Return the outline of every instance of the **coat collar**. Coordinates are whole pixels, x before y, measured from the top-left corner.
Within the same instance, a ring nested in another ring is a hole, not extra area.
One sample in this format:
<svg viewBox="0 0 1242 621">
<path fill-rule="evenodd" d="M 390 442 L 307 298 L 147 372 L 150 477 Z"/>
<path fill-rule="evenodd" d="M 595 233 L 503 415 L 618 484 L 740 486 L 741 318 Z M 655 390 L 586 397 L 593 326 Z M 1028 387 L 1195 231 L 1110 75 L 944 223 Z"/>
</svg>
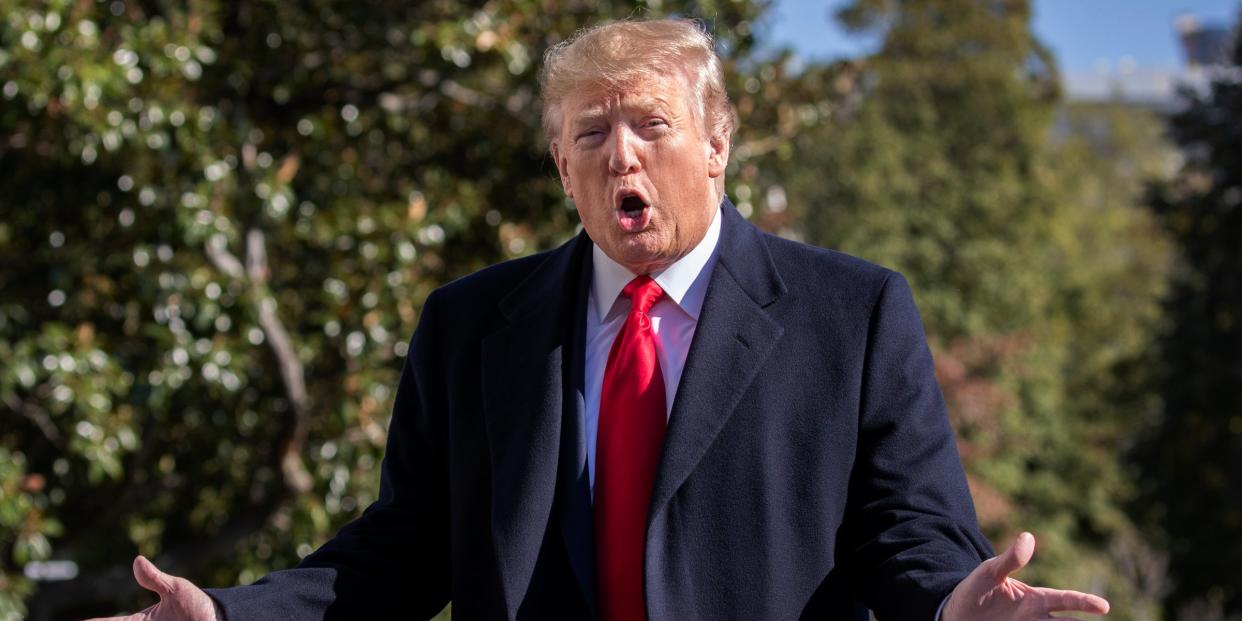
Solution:
<svg viewBox="0 0 1242 621">
<path fill-rule="evenodd" d="M 651 276 L 664 292 L 667 297 L 696 322 L 702 309 L 704 291 L 715 261 L 721 226 L 722 212 L 718 208 L 703 238 L 684 256 L 659 272 L 653 272 Z M 593 310 L 602 323 L 613 312 L 626 312 L 616 306 L 622 290 L 636 275 L 609 257 L 597 245 L 592 248 L 592 263 L 590 290 Z"/>
</svg>

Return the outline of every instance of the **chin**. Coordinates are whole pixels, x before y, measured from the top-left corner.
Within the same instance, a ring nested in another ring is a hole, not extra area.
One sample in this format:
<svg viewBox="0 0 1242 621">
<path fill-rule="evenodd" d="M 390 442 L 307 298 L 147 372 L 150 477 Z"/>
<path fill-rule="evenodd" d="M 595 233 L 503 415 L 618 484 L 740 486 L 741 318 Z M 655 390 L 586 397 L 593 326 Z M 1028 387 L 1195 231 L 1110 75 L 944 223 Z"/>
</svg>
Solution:
<svg viewBox="0 0 1242 621">
<path fill-rule="evenodd" d="M 641 274 L 660 270 L 673 262 L 669 258 L 669 254 L 664 246 L 660 245 L 643 243 L 632 243 L 639 240 L 626 240 L 630 243 L 623 243 L 618 246 L 619 254 L 618 262 L 637 274 Z"/>
</svg>

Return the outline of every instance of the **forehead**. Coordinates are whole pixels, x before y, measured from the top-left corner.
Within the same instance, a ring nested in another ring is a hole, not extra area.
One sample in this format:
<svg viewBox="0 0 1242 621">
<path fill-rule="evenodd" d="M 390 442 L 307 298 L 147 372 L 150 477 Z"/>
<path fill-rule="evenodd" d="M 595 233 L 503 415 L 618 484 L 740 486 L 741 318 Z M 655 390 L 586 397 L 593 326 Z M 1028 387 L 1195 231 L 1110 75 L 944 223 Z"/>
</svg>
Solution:
<svg viewBox="0 0 1242 621">
<path fill-rule="evenodd" d="M 615 87 L 604 87 L 586 90 L 566 98 L 562 108 L 565 122 L 570 123 L 586 118 L 605 115 L 618 110 L 646 110 L 662 108 L 678 114 L 689 111 L 691 106 L 689 87 L 686 79 L 679 71 L 664 74 L 639 78 Z"/>
</svg>

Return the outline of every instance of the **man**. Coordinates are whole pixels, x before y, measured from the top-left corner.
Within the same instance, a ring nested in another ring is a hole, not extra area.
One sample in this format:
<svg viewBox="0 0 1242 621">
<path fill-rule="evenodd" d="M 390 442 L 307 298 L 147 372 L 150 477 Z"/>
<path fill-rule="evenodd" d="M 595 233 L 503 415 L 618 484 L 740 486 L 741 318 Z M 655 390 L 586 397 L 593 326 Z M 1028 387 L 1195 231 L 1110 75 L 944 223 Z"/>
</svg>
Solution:
<svg viewBox="0 0 1242 621">
<path fill-rule="evenodd" d="M 1064 609 L 1104 614 L 1109 605 L 1094 595 L 1029 587 L 1007 576 L 1030 560 L 1035 540 L 1025 533 L 1001 556 L 982 562 L 991 549 L 980 534 L 912 296 L 902 276 L 856 259 L 766 235 L 744 221 L 723 193 L 733 120 L 713 42 L 691 21 L 618 22 L 590 29 L 548 52 L 544 70 L 544 126 L 566 194 L 575 201 L 585 232 L 555 251 L 500 264 L 445 286 L 428 297 L 411 345 L 394 407 L 378 502 L 294 570 L 273 573 L 254 585 L 206 592 L 137 558 L 135 578 L 162 599 L 138 617 L 211 619 L 429 617 L 450 601 L 461 618 L 745 619 L 852 618 L 870 607 L 881 619 L 1039 619 Z"/>
</svg>

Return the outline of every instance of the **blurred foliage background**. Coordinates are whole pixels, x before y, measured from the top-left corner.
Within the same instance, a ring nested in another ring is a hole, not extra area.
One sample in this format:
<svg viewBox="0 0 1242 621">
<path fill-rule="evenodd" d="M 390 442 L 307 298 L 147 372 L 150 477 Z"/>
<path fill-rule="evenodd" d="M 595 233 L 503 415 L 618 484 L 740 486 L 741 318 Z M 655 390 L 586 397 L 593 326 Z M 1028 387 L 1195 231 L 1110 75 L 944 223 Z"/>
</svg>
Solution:
<svg viewBox="0 0 1242 621">
<path fill-rule="evenodd" d="M 1237 81 L 1219 81 L 1171 117 L 1125 105 L 1066 102 L 1059 91 L 1056 60 L 1032 35 L 1025 0 L 857 0 L 837 15 L 845 25 L 883 41 L 874 55 L 806 65 L 786 53 L 759 52 L 765 0 L 401 2 L 395 0 L 309 1 L 0 0 L 0 618 L 65 619 L 136 609 L 153 601 L 134 585 L 129 567 L 135 552 L 206 587 L 244 583 L 297 562 L 374 499 L 393 387 L 422 302 L 432 288 L 488 264 L 552 247 L 575 233 L 578 218 L 562 194 L 540 135 L 536 74 L 543 50 L 590 22 L 635 15 L 699 16 L 718 39 L 740 120 L 727 187 L 742 213 L 769 231 L 850 252 L 904 272 L 916 291 L 985 533 L 1001 548 L 1023 528 L 1037 532 L 1041 548 L 1025 579 L 1104 594 L 1120 619 L 1228 618 L 1242 614 L 1242 508 L 1238 494 L 1242 457 L 1242 178 L 1242 101 Z M 73 561 L 76 574 L 51 577 L 46 561 Z"/>
</svg>

